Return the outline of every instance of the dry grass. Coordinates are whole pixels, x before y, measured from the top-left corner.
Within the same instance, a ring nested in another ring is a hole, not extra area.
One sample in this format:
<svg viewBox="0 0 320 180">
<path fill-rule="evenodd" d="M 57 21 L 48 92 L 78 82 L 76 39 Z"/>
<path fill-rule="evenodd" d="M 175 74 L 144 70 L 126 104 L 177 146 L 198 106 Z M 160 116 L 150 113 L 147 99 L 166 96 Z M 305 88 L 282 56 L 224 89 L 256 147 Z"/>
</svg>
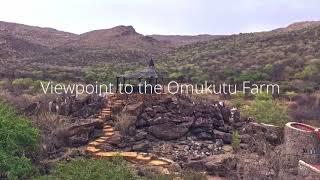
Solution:
<svg viewBox="0 0 320 180">
<path fill-rule="evenodd" d="M 117 116 L 116 115 L 115 122 L 115 126 L 116 130 L 118 130 L 122 133 L 126 133 L 129 127 L 135 122 L 136 118 L 136 117 L 131 115 L 128 113 L 122 113 Z"/>
<path fill-rule="evenodd" d="M 42 112 L 38 114 L 33 116 L 32 119 L 34 125 L 40 129 L 46 131 L 53 131 L 53 130 L 64 126 L 64 122 L 62 122 L 58 115 L 54 113 Z"/>
<path fill-rule="evenodd" d="M 298 95 L 296 98 L 295 103 L 293 103 L 289 106 L 289 110 L 290 114 L 294 120 L 301 122 L 303 122 L 306 120 L 317 120 L 317 122 L 320 118 L 320 110 L 319 112 L 320 104 L 320 98 L 319 94 L 310 94 L 312 95 L 305 94 L 301 94 L 303 95 Z"/>
</svg>

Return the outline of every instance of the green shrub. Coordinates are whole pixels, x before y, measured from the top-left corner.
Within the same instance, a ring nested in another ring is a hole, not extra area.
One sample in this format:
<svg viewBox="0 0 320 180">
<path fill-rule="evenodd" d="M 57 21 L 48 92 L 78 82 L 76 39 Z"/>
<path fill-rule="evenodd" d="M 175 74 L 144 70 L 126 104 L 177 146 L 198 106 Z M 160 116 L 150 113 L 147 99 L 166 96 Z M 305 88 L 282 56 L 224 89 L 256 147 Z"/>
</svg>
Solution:
<svg viewBox="0 0 320 180">
<path fill-rule="evenodd" d="M 85 76 L 85 80 L 92 83 L 96 81 L 100 83 L 111 82 L 115 81 L 117 74 L 115 70 L 117 69 L 112 65 L 108 64 L 104 64 L 106 65 L 94 66 L 96 67 L 90 67 L 86 68 L 84 72 Z"/>
<path fill-rule="evenodd" d="M 146 179 L 155 180 L 181 180 L 179 179 L 186 180 L 205 180 L 207 179 L 204 173 L 198 172 L 196 171 L 187 170 L 183 171 L 178 174 L 160 174 L 152 172 L 148 173 L 147 171 L 146 174 Z"/>
<path fill-rule="evenodd" d="M 320 59 L 314 59 L 310 60 L 301 72 L 296 73 L 295 77 L 296 76 L 298 78 L 304 79 L 306 79 L 304 80 L 313 78 L 317 76 L 319 77 L 320 69 Z"/>
<path fill-rule="evenodd" d="M 55 180 L 59 179 L 76 180 L 106 180 L 110 179 L 111 180 L 132 180 L 137 178 L 127 164 L 122 158 L 118 157 L 111 160 L 101 159 L 76 159 L 69 162 L 65 163 L 58 164 L 50 175 L 39 177 L 35 179 L 42 180 Z"/>
<path fill-rule="evenodd" d="M 256 71 L 245 70 L 241 72 L 239 76 L 235 78 L 235 81 L 238 82 L 249 81 L 254 82 L 268 80 L 269 78 L 269 76 L 265 73 L 257 71 Z"/>
<path fill-rule="evenodd" d="M 25 89 L 31 87 L 33 84 L 33 80 L 30 78 L 20 78 L 16 79 L 12 81 L 12 85 L 17 87 L 19 88 L 23 88 Z"/>
<path fill-rule="evenodd" d="M 248 116 L 253 118 L 257 121 L 261 123 L 265 123 L 277 125 L 283 125 L 289 121 L 289 117 L 287 112 L 287 108 L 283 105 L 281 103 L 280 105 L 278 101 L 273 100 L 271 95 L 266 93 L 261 93 L 256 96 L 254 102 L 250 105 L 242 108 L 242 111 L 245 116 Z"/>
<path fill-rule="evenodd" d="M 34 173 L 35 169 L 32 165 L 31 156 L 37 148 L 39 136 L 38 130 L 32 127 L 30 122 L 27 119 L 17 115 L 12 108 L 5 104 L 0 102 L 0 159 L 0 174 L 4 174 L 8 179 L 24 179 L 28 177 L 33 173 Z"/>
<path fill-rule="evenodd" d="M 293 91 L 287 91 L 285 94 L 285 96 L 289 98 L 290 102 L 291 102 L 293 98 L 297 96 L 298 94 Z"/>
<path fill-rule="evenodd" d="M 18 88 L 18 89 L 29 90 L 34 93 L 41 92 L 42 90 L 41 81 L 45 86 L 47 82 L 45 81 L 38 80 L 34 80 L 30 78 L 20 78 L 13 80 L 11 84 L 13 85 L 11 86 Z"/>
<path fill-rule="evenodd" d="M 231 144 L 234 151 L 237 152 L 240 148 L 240 140 L 241 142 L 240 137 L 237 131 L 233 131 L 232 138 L 232 144 Z"/>
</svg>

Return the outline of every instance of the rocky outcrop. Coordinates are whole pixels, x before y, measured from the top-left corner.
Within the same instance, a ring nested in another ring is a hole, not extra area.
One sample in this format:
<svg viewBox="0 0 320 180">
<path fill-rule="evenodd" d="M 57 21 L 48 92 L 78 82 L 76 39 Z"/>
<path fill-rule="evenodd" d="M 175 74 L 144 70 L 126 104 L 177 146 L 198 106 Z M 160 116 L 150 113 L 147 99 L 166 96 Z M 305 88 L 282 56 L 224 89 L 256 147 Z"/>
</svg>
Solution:
<svg viewBox="0 0 320 180">
<path fill-rule="evenodd" d="M 210 175 L 220 176 L 225 177 L 234 177 L 234 174 L 236 170 L 237 159 L 235 155 L 231 153 L 227 153 L 223 154 L 211 156 L 210 156 L 200 160 L 192 161 L 186 163 L 186 167 L 198 171 L 202 171 L 206 172 Z"/>
<path fill-rule="evenodd" d="M 92 139 L 94 137 L 95 133 L 95 131 L 97 135 L 99 133 L 97 131 L 103 127 L 103 121 L 99 119 L 78 119 L 73 123 L 71 123 L 65 126 L 55 130 L 53 133 L 53 138 L 57 140 L 55 140 L 57 146 L 67 146 L 72 147 L 81 146 L 87 144 L 91 138 Z"/>
<path fill-rule="evenodd" d="M 220 139 L 225 139 L 227 143 L 230 143 L 230 139 L 226 138 L 231 136 L 232 128 L 225 128 L 225 122 L 229 123 L 230 115 L 230 110 L 218 104 L 195 103 L 186 97 L 174 96 L 176 97 L 168 97 L 160 101 L 146 104 L 145 107 L 138 116 L 137 120 L 135 124 L 137 129 L 141 129 L 151 135 L 160 140 L 175 140 L 184 137 L 194 137 L 200 140 L 210 140 L 214 141 L 216 139 L 214 131 L 217 129 L 222 129 L 226 131 L 224 133 L 226 137 L 217 136 Z"/>
<path fill-rule="evenodd" d="M 102 107 L 104 103 L 104 101 L 103 97 L 95 95 L 89 95 L 82 97 L 77 97 L 77 98 L 73 95 L 67 95 L 56 99 L 56 100 L 49 102 L 49 111 L 54 112 L 60 115 L 78 117 L 86 118 L 96 114 L 99 112 Z"/>
<path fill-rule="evenodd" d="M 226 144 L 230 144 L 232 140 L 232 133 L 235 127 L 240 127 L 244 123 L 235 109 L 232 111 L 223 104 L 218 102 L 214 103 L 207 103 L 198 101 L 194 101 L 189 97 L 180 95 L 174 96 L 165 96 L 155 100 L 150 99 L 138 102 L 133 101 L 125 106 L 120 114 L 129 114 L 136 117 L 131 120 L 129 127 L 126 128 L 126 132 L 119 133 L 117 130 L 114 136 L 109 139 L 107 145 L 101 148 L 111 151 L 127 151 L 150 152 L 171 159 L 184 168 L 186 162 L 199 160 L 210 156 L 220 154 L 224 152 L 223 147 Z M 119 127 L 119 124 L 114 126 Z"/>
</svg>

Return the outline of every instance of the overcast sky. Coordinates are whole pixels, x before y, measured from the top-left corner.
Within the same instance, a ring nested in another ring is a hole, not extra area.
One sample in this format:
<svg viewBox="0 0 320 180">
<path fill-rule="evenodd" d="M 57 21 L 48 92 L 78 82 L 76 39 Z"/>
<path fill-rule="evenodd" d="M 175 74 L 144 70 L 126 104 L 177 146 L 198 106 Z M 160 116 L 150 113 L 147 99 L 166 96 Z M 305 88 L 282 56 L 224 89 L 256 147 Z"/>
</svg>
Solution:
<svg viewBox="0 0 320 180">
<path fill-rule="evenodd" d="M 0 0 L 0 21 L 14 22 L 45 27 L 50 27 L 78 34 L 97 29 L 105 29 L 120 25 L 131 25 L 135 28 L 137 32 L 144 34 L 229 34 L 243 32 L 253 32 L 273 29 L 286 26 L 294 22 L 310 20 L 320 20 L 320 0 Z"/>
</svg>

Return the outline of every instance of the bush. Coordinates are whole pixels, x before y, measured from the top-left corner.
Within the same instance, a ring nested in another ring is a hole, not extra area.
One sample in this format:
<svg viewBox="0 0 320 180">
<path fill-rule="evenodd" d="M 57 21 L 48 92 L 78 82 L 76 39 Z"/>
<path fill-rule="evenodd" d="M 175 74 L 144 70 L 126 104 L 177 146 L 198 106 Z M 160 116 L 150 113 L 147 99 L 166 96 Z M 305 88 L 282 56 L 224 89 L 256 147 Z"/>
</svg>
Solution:
<svg viewBox="0 0 320 180">
<path fill-rule="evenodd" d="M 114 83 L 115 78 L 116 80 L 117 73 L 115 72 L 116 68 L 112 65 L 110 64 L 106 64 L 104 65 L 97 66 L 93 67 L 90 67 L 86 68 L 84 72 L 86 81 L 91 83 L 94 82 L 104 83 L 108 82 L 108 83 L 112 82 Z"/>
<path fill-rule="evenodd" d="M 1 147 L 0 152 L 0 175 L 3 174 L 9 179 L 24 179 L 28 177 L 34 173 L 35 169 L 32 165 L 31 156 L 37 148 L 39 136 L 38 130 L 32 127 L 30 122 L 27 119 L 17 115 L 12 108 L 3 103 L 0 103 L 0 143 Z"/>
<path fill-rule="evenodd" d="M 245 106 L 246 101 L 245 100 L 246 96 L 243 92 L 239 91 L 237 93 L 233 94 L 231 94 L 231 103 L 234 107 L 239 108 L 241 108 L 244 104 Z"/>
<path fill-rule="evenodd" d="M 241 72 L 239 76 L 235 78 L 235 81 L 238 82 L 248 81 L 255 82 L 267 80 L 269 79 L 268 75 L 265 73 L 257 71 L 256 71 L 245 70 Z"/>
<path fill-rule="evenodd" d="M 29 91 L 35 93 L 39 92 L 42 92 L 42 88 L 41 83 L 42 82 L 46 88 L 46 81 L 36 80 L 35 81 L 30 78 L 19 78 L 14 80 L 13 79 L 12 83 L 11 83 L 14 88 L 21 90 L 31 90 Z"/>
<path fill-rule="evenodd" d="M 121 133 L 126 134 L 126 133 L 130 126 L 131 125 L 135 122 L 136 117 L 131 115 L 127 113 L 122 113 L 116 117 L 115 128 L 121 132 Z"/>
<path fill-rule="evenodd" d="M 116 157 L 111 160 L 101 159 L 76 159 L 66 163 L 62 163 L 58 164 L 50 175 L 42 176 L 35 179 L 40 180 L 55 180 L 59 179 L 78 180 L 90 180 L 94 179 L 99 180 L 105 180 L 109 179 L 116 180 L 133 180 L 137 178 L 124 160 L 120 157 Z"/>
<path fill-rule="evenodd" d="M 293 91 L 287 91 L 285 94 L 285 95 L 289 100 L 291 102 L 293 98 L 297 96 L 298 94 Z"/>
<path fill-rule="evenodd" d="M 320 110 L 319 112 L 320 104 L 320 95 L 314 94 L 302 94 L 295 97 L 295 103 L 292 103 L 289 107 L 289 113 L 292 118 L 296 121 L 302 122 L 306 120 L 317 120 L 317 122 L 320 118 Z"/>
<path fill-rule="evenodd" d="M 13 86 L 23 89 L 26 89 L 32 86 L 33 84 L 33 80 L 30 78 L 20 78 L 13 80 L 12 83 Z"/>
<path fill-rule="evenodd" d="M 146 179 L 159 180 L 176 180 L 174 179 L 181 180 L 179 179 L 186 180 L 205 180 L 207 179 L 205 174 L 200 172 L 188 170 L 184 170 L 186 171 L 183 171 L 178 174 L 161 174 L 153 172 L 146 172 Z"/>
<path fill-rule="evenodd" d="M 246 116 L 251 117 L 255 119 L 259 122 L 261 123 L 265 123 L 282 126 L 283 125 L 289 121 L 289 117 L 287 112 L 287 108 L 282 104 L 281 103 L 280 105 L 278 101 L 273 100 L 271 95 L 266 93 L 261 93 L 256 96 L 254 102 L 250 105 L 243 108 L 242 109 L 243 114 Z"/>
<path fill-rule="evenodd" d="M 237 152 L 240 148 L 240 137 L 237 131 L 233 131 L 232 138 L 232 144 L 231 144 L 234 151 Z"/>
</svg>

